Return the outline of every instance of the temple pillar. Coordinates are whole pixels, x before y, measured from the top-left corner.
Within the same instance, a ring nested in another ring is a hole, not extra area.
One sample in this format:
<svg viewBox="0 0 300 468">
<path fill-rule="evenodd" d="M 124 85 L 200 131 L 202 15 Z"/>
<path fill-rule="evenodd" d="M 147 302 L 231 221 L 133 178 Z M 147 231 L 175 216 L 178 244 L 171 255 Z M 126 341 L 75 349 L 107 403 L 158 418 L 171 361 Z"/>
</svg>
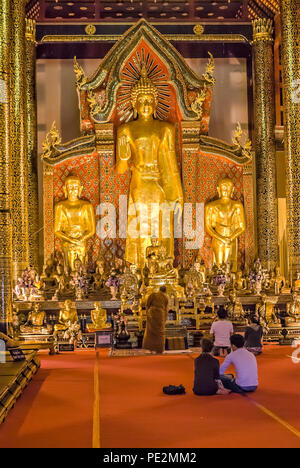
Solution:
<svg viewBox="0 0 300 468">
<path fill-rule="evenodd" d="M 255 79 L 255 115 L 254 119 L 255 123 L 255 141 L 256 163 L 257 195 L 257 224 L 258 256 L 262 262 L 263 266 L 269 270 L 273 269 L 278 263 L 278 216 L 276 186 L 276 153 L 275 130 L 275 94 L 274 71 L 273 34 L 273 28 L 272 21 L 267 19 L 258 19 L 253 22 L 254 79 Z"/>
<path fill-rule="evenodd" d="M 26 57 L 25 34 L 25 0 L 14 0 L 12 3 L 12 20 L 11 24 L 12 28 L 12 43 L 11 47 L 12 51 L 11 57 L 12 67 L 12 82 L 11 123 L 13 131 L 12 138 L 12 189 L 13 187 L 12 203 L 13 241 L 12 246 L 13 268 L 13 279 L 15 281 L 25 267 L 27 267 L 29 262 L 28 247 L 28 181 L 27 176 L 28 172 L 27 161 L 27 141 L 26 132 L 27 128 L 26 117 Z"/>
<path fill-rule="evenodd" d="M 39 265 L 39 220 L 38 197 L 37 151 L 37 116 L 36 93 L 36 44 L 35 40 L 36 24 L 34 20 L 26 19 L 26 109 L 27 117 L 26 121 L 27 145 L 27 161 L 28 193 L 28 213 L 29 259 L 29 264 L 37 268 Z"/>
<path fill-rule="evenodd" d="M 0 285 L 1 289 L 0 300 L 0 331 L 7 333 L 7 325 L 11 316 L 12 304 L 11 276 L 12 238 L 11 213 L 11 203 L 10 168 L 11 156 L 10 133 L 9 100 L 10 102 L 10 62 L 9 58 L 10 42 L 10 33 L 11 27 L 10 23 L 11 7 L 11 0 L 0 0 L 0 123 L 0 170 L 1 174 L 0 181 Z"/>
<path fill-rule="evenodd" d="M 281 48 L 282 60 L 283 94 L 284 100 L 284 124 L 285 146 L 286 172 L 287 220 L 288 244 L 288 256 L 290 280 L 294 279 L 297 272 L 300 272 L 300 165 L 300 56 L 300 11 L 299 1 L 295 0 L 280 0 L 282 44 Z"/>
</svg>

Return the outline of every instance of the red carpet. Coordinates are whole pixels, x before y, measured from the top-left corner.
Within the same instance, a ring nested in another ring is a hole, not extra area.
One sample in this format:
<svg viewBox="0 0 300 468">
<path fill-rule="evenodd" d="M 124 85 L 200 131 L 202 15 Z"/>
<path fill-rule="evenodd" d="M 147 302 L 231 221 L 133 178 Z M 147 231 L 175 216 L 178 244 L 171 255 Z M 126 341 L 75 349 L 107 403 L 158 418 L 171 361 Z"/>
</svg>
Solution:
<svg viewBox="0 0 300 468">
<path fill-rule="evenodd" d="M 207 397 L 197 397 L 192 394 L 193 359 L 186 355 L 109 358 L 105 350 L 101 352 L 99 373 L 100 389 L 100 444 L 102 448 L 126 447 L 300 447 L 300 410 L 299 405 L 300 383 L 299 375 L 300 365 L 293 364 L 288 356 L 292 349 L 268 345 L 259 360 L 260 389 L 249 398 L 238 395 Z M 91 447 L 93 443 L 94 371 L 96 359 L 95 351 L 79 351 L 74 354 L 66 354 L 52 357 L 41 353 L 42 368 L 34 379 L 0 429 L 0 447 Z M 182 396 L 165 396 L 161 391 L 163 385 L 183 383 L 188 393 Z M 97 417 L 97 412 L 94 416 L 94 445 Z M 266 414 L 255 402 L 271 413 Z M 299 438 L 292 431 L 298 431 Z"/>
</svg>

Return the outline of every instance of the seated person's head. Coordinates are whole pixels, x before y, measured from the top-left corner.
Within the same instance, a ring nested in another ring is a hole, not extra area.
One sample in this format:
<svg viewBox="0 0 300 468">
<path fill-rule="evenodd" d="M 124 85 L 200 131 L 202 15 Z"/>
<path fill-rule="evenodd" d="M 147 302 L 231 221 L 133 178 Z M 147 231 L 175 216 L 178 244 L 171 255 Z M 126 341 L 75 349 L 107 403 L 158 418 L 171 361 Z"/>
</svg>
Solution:
<svg viewBox="0 0 300 468">
<path fill-rule="evenodd" d="M 231 345 L 231 346 L 233 350 L 239 349 L 244 347 L 245 341 L 243 336 L 239 334 L 234 334 L 230 337 Z"/>
<path fill-rule="evenodd" d="M 217 312 L 218 318 L 221 320 L 223 320 L 227 318 L 227 312 L 223 306 L 220 306 Z"/>
<path fill-rule="evenodd" d="M 166 285 L 165 287 L 164 285 L 160 287 L 160 292 L 165 293 L 166 293 Z"/>
<path fill-rule="evenodd" d="M 259 317 L 255 316 L 257 315 L 253 315 L 250 317 L 250 321 L 252 324 L 256 324 L 259 325 L 260 323 Z"/>
<path fill-rule="evenodd" d="M 213 349 L 214 345 L 212 341 L 206 338 L 203 338 L 201 341 L 202 354 L 203 353 L 211 353 Z"/>
</svg>

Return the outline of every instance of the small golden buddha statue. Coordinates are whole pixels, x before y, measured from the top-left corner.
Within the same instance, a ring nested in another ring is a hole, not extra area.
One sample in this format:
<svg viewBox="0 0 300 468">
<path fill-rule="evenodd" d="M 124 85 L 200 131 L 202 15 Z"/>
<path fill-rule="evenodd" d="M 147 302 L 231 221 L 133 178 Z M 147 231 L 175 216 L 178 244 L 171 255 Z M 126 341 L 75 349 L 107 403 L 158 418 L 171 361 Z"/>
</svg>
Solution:
<svg viewBox="0 0 300 468">
<path fill-rule="evenodd" d="M 297 273 L 297 279 L 295 281 L 294 288 L 295 292 L 300 292 L 300 273 Z"/>
<path fill-rule="evenodd" d="M 68 176 L 65 182 L 64 192 L 67 199 L 63 201 L 58 202 L 55 207 L 55 215 L 54 232 L 57 237 L 62 241 L 65 261 L 68 268 L 74 271 L 74 262 L 77 257 L 81 260 L 82 264 L 86 264 L 87 249 L 86 246 L 87 240 L 95 234 L 95 216 L 93 206 L 89 201 L 81 200 L 80 196 L 83 188 L 81 184 L 80 179 L 76 176 Z"/>
<path fill-rule="evenodd" d="M 238 292 L 246 291 L 247 287 L 247 282 L 245 278 L 243 276 L 243 272 L 240 270 L 239 269 L 236 273 L 234 281 L 234 287 Z"/>
<path fill-rule="evenodd" d="M 203 259 L 201 257 L 200 253 L 198 252 L 196 259 L 194 263 L 194 267 L 197 272 L 202 276 L 202 281 L 200 282 L 205 283 L 206 281 L 206 277 L 207 273 L 205 263 Z"/>
<path fill-rule="evenodd" d="M 236 273 L 237 269 L 238 238 L 245 230 L 245 217 L 244 208 L 241 202 L 232 199 L 234 188 L 233 180 L 227 179 L 222 179 L 218 185 L 218 189 L 219 199 L 206 204 L 205 209 L 205 226 L 208 233 L 212 238 L 212 246 L 214 259 L 214 263 L 219 267 L 229 261 L 231 264 L 231 271 Z"/>
<path fill-rule="evenodd" d="M 78 317 L 76 308 L 71 300 L 66 300 L 63 305 L 60 309 L 58 322 L 54 327 L 55 332 L 67 330 L 71 324 L 77 324 L 78 322 Z"/>
<path fill-rule="evenodd" d="M 296 293 L 295 292 L 292 296 L 292 302 L 289 302 L 287 305 L 287 312 L 292 322 L 299 323 L 300 323 L 300 296 Z"/>
<path fill-rule="evenodd" d="M 94 304 L 95 310 L 94 308 L 91 312 L 91 316 L 92 324 L 87 324 L 87 329 L 90 330 L 97 330 L 107 328 L 111 328 L 111 326 L 107 321 L 107 313 L 105 309 L 102 309 L 101 304 L 100 302 L 95 302 Z"/>
<path fill-rule="evenodd" d="M 140 79 L 131 89 L 131 102 L 134 113 L 135 120 L 123 124 L 118 128 L 117 143 L 117 163 L 116 168 L 117 172 L 123 174 L 130 168 L 131 176 L 128 211 L 127 234 L 125 256 L 125 260 L 143 270 L 146 263 L 146 249 L 151 243 L 151 233 L 155 232 L 160 242 L 165 245 L 168 257 L 174 258 L 174 232 L 172 216 L 162 216 L 160 209 L 152 209 L 166 204 L 176 217 L 182 213 L 183 203 L 183 191 L 176 157 L 175 128 L 174 124 L 156 119 L 156 110 L 159 103 L 159 92 L 153 82 L 149 79 L 146 66 L 143 65 Z M 164 228 L 169 229 L 170 236 L 163 235 Z"/>
<path fill-rule="evenodd" d="M 245 315 L 244 310 L 242 304 L 238 298 L 236 292 L 233 291 L 229 296 L 229 300 L 230 300 L 229 304 L 227 306 L 228 317 L 233 321 L 240 322 L 245 322 Z"/>
<path fill-rule="evenodd" d="M 20 326 L 20 331 L 23 333 L 36 333 L 41 332 L 44 323 L 45 317 L 45 312 L 41 310 L 40 309 L 40 304 L 38 303 L 34 303 L 33 306 L 33 310 L 30 311 L 28 315 L 27 321 L 24 325 Z"/>
<path fill-rule="evenodd" d="M 271 280 L 271 288 L 272 286 L 274 287 L 275 295 L 279 295 L 281 292 L 282 288 L 284 288 L 286 281 L 284 277 L 281 273 L 280 271 L 280 267 L 277 266 L 275 269 L 275 274 L 273 278 Z"/>
</svg>

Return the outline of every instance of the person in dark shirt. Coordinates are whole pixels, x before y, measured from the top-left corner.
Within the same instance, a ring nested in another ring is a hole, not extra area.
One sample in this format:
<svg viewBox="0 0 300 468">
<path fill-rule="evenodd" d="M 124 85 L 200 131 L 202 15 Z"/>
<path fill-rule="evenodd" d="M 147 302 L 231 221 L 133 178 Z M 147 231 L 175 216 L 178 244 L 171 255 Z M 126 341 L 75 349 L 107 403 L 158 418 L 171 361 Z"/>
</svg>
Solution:
<svg viewBox="0 0 300 468">
<path fill-rule="evenodd" d="M 259 320 L 256 316 L 252 316 L 250 320 L 250 325 L 246 327 L 245 334 L 244 339 L 245 337 L 245 346 L 247 350 L 251 352 L 255 355 L 258 355 L 262 353 L 262 345 L 263 329 L 259 322 Z"/>
<path fill-rule="evenodd" d="M 193 390 L 196 395 L 206 395 L 225 394 L 230 393 L 224 389 L 220 380 L 219 371 L 220 368 L 219 361 L 212 356 L 212 353 L 214 346 L 212 341 L 207 339 L 202 339 L 201 345 L 202 349 L 202 353 L 199 357 L 195 359 L 194 368 L 195 371 L 194 376 L 194 385 Z"/>
</svg>

